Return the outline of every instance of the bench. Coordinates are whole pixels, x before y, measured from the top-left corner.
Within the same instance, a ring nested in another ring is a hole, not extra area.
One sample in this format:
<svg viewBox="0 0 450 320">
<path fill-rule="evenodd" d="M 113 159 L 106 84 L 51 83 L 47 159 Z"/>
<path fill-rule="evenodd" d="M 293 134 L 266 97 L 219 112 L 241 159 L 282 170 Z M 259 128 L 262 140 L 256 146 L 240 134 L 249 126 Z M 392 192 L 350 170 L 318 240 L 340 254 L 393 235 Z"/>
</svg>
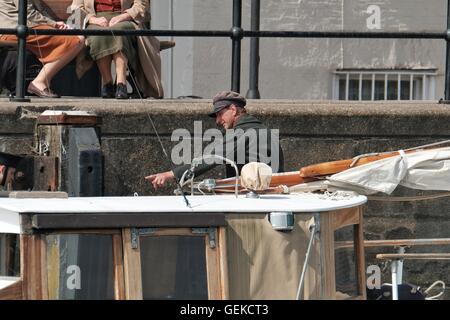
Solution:
<svg viewBox="0 0 450 320">
<path fill-rule="evenodd" d="M 59 21 L 66 21 L 70 14 L 70 10 L 68 10 L 72 2 L 71 0 L 36 0 L 36 4 L 39 10 L 49 16 L 53 19 Z M 160 43 L 160 51 L 172 48 L 176 45 L 174 41 L 161 40 Z"/>
</svg>

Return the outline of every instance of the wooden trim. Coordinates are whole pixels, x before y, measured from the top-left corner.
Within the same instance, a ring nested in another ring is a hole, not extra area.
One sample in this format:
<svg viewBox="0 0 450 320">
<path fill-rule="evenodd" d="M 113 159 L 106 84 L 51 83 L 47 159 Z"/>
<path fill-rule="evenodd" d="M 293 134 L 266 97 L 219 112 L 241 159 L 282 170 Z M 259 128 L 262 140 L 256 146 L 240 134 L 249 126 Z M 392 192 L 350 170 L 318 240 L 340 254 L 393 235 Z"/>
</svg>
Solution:
<svg viewBox="0 0 450 320">
<path fill-rule="evenodd" d="M 336 299 L 336 282 L 335 267 L 334 244 L 333 212 L 321 213 L 320 226 L 320 241 L 322 260 L 321 267 L 323 272 L 321 274 L 320 284 L 322 288 L 321 297 L 323 299 Z"/>
<path fill-rule="evenodd" d="M 333 211 L 332 218 L 332 226 L 333 230 L 336 230 L 342 228 L 346 226 L 353 225 L 360 223 L 359 207 L 353 207 L 355 208 L 341 209 L 343 210 Z"/>
<path fill-rule="evenodd" d="M 138 242 L 138 249 L 133 249 L 131 243 L 131 228 L 123 229 L 122 235 L 124 263 L 125 297 L 128 300 L 143 300 L 142 285 L 141 265 L 140 252 L 140 247 Z"/>
<path fill-rule="evenodd" d="M 132 226 L 137 228 L 142 227 L 169 227 L 173 228 L 190 227 L 205 227 L 226 226 L 224 213 L 194 213 L 190 212 L 184 213 L 156 213 L 148 212 L 146 213 L 90 213 L 68 214 L 61 213 L 59 214 L 45 214 L 41 213 L 32 215 L 32 227 L 35 229 L 62 229 L 121 228 Z"/>
<path fill-rule="evenodd" d="M 94 115 L 74 115 L 64 113 L 57 115 L 40 115 L 37 119 L 38 125 L 86 125 L 93 126 L 101 124 L 101 117 Z"/>
<path fill-rule="evenodd" d="M 421 246 L 446 245 L 450 245 L 450 238 L 437 238 L 433 239 L 408 239 L 386 240 L 364 240 L 364 248 L 379 247 L 398 247 L 403 246 L 408 247 Z M 341 241 L 336 243 L 336 248 L 348 248 L 353 246 L 353 241 Z"/>
<path fill-rule="evenodd" d="M 220 278 L 220 283 L 222 299 L 227 301 L 229 298 L 229 292 L 228 263 L 227 256 L 226 227 L 219 227 L 218 230 L 217 244 L 219 249 L 219 256 Z"/>
<path fill-rule="evenodd" d="M 147 235 L 140 235 L 140 237 L 177 236 L 192 236 L 203 237 L 205 242 L 205 250 L 206 266 L 208 289 L 208 297 L 213 300 L 224 299 L 228 299 L 228 274 L 226 257 L 225 228 L 216 228 L 216 247 L 211 249 L 208 234 L 193 234 L 191 228 L 166 228 L 164 229 L 159 229 L 154 232 Z M 134 249 L 131 246 L 131 228 L 123 229 L 122 237 L 124 264 L 124 298 L 130 300 L 143 299 L 142 284 L 142 276 L 140 254 L 140 247 L 138 241 L 138 248 Z M 115 287 L 119 290 L 115 295 L 120 297 L 120 285 L 118 282 Z M 115 265 L 120 262 L 115 257 Z"/>
<path fill-rule="evenodd" d="M 366 277 L 365 254 L 364 247 L 363 218 L 363 210 L 361 205 L 356 209 L 358 210 L 359 222 L 358 224 L 354 226 L 354 235 L 355 251 L 356 269 L 358 284 L 358 293 L 366 300 Z"/>
<path fill-rule="evenodd" d="M 208 298 L 210 300 L 220 300 L 222 297 L 220 283 L 220 275 L 219 256 L 219 252 L 217 244 L 215 248 L 211 248 L 209 244 L 209 236 L 204 234 L 205 245 L 206 269 L 207 276 Z"/>
<path fill-rule="evenodd" d="M 5 254 L 4 259 L 5 257 L 4 264 L 8 269 L 11 265 L 11 262 L 14 261 L 14 250 L 9 250 L 9 249 L 11 246 L 11 235 L 7 235 L 5 234 L 4 240 L 5 238 L 4 246 L 4 250 Z M 2 249 L 0 247 L 0 253 Z M 1 265 L 0 267 L 1 269 Z"/>
<path fill-rule="evenodd" d="M 123 261 L 124 259 L 122 247 L 122 239 L 121 235 L 116 235 L 116 233 L 113 237 L 113 249 L 114 271 L 114 296 L 116 300 L 124 300 L 126 296 L 125 294 L 124 271 L 124 265 Z"/>
<path fill-rule="evenodd" d="M 45 231 L 46 236 L 47 235 L 55 235 L 74 234 L 78 234 L 76 235 L 83 234 L 88 234 L 109 235 L 121 235 L 121 230 L 119 229 L 88 229 L 74 230 L 60 229 L 62 230 L 57 230 Z"/>
<path fill-rule="evenodd" d="M 55 300 L 59 299 L 60 275 L 60 266 L 61 268 L 59 246 L 52 243 L 52 245 L 46 247 L 47 267 L 48 273 L 47 277 L 48 297 L 51 300 Z"/>
<path fill-rule="evenodd" d="M 42 299 L 44 300 L 48 300 L 49 298 L 48 285 L 48 278 L 47 257 L 47 245 L 45 236 L 41 236 L 39 240 L 40 246 L 40 267 L 41 273 L 42 295 Z"/>
<path fill-rule="evenodd" d="M 157 228 L 153 233 L 146 235 L 139 235 L 142 236 L 191 236 L 204 236 L 204 234 L 193 234 L 191 228 Z"/>
<path fill-rule="evenodd" d="M 0 290 L 0 300 L 19 300 L 23 299 L 22 291 L 23 283 L 21 279 Z"/>
<path fill-rule="evenodd" d="M 23 298 L 26 300 L 38 300 L 43 299 L 42 274 L 42 262 L 41 258 L 42 256 L 41 235 L 26 235 L 22 234 L 20 237 L 20 257 L 21 259 L 20 264 L 22 280 L 22 286 Z"/>
<path fill-rule="evenodd" d="M 366 295 L 365 293 L 364 296 L 361 295 L 349 297 L 349 298 L 343 300 L 367 300 Z"/>
<path fill-rule="evenodd" d="M 376 257 L 377 259 L 392 260 L 416 259 L 419 260 L 423 259 L 436 260 L 449 260 L 450 258 L 450 253 L 414 253 L 408 254 L 404 253 L 406 254 L 377 254 Z"/>
</svg>

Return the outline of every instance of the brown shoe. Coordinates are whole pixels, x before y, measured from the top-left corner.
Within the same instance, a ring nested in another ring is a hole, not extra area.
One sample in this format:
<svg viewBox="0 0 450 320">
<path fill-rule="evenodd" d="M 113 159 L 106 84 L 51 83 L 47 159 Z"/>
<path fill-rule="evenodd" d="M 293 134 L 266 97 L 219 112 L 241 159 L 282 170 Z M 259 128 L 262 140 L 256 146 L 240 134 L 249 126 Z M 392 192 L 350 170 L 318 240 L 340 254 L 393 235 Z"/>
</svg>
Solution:
<svg viewBox="0 0 450 320">
<path fill-rule="evenodd" d="M 38 89 L 33 83 L 30 83 L 27 90 L 28 93 L 33 94 L 39 97 L 44 98 L 60 98 L 60 96 L 51 91 L 49 88 L 46 88 L 42 90 Z"/>
</svg>

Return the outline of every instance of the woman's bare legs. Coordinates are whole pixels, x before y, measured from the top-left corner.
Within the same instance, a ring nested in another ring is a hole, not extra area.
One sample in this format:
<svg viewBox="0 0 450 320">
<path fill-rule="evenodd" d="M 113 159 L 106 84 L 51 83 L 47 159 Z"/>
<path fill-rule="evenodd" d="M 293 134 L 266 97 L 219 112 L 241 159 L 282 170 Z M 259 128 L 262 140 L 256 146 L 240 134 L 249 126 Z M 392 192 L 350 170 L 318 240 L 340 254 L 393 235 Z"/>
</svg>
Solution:
<svg viewBox="0 0 450 320">
<path fill-rule="evenodd" d="M 53 77 L 66 65 L 73 59 L 74 59 L 84 46 L 84 40 L 80 40 L 77 46 L 74 47 L 59 59 L 45 64 L 37 76 L 32 82 L 34 86 L 41 90 L 48 88 Z"/>
<path fill-rule="evenodd" d="M 117 79 L 117 83 L 126 84 L 127 82 L 126 77 L 127 65 L 128 61 L 126 56 L 121 52 L 120 52 L 113 54 L 113 59 L 115 63 L 116 69 Z"/>
<path fill-rule="evenodd" d="M 105 85 L 113 82 L 111 71 L 112 56 L 110 55 L 105 57 L 104 57 L 97 60 L 96 61 L 98 67 L 101 75 L 102 80 L 102 84 Z"/>
</svg>

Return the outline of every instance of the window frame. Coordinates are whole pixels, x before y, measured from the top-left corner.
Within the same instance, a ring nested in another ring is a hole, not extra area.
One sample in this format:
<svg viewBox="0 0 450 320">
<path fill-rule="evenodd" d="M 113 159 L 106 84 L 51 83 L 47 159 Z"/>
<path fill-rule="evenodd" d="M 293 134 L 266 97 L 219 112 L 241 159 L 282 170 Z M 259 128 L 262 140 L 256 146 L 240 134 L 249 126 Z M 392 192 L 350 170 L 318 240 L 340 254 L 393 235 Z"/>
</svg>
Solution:
<svg viewBox="0 0 450 320">
<path fill-rule="evenodd" d="M 46 235 L 77 234 L 81 235 L 86 234 L 112 235 L 113 256 L 114 270 L 114 300 L 120 300 L 125 298 L 125 292 L 123 268 L 123 263 L 122 242 L 120 230 L 98 229 L 82 230 L 78 229 L 68 230 L 54 230 L 36 234 L 20 234 L 20 255 L 22 268 L 21 272 L 22 284 L 22 298 L 26 300 L 49 300 L 48 283 L 48 273 L 47 246 Z"/>
<path fill-rule="evenodd" d="M 192 228 L 155 228 L 152 234 L 138 235 L 137 245 L 132 243 L 132 228 L 124 228 L 122 234 L 124 254 L 125 293 L 126 299 L 137 300 L 143 300 L 141 260 L 141 254 L 139 240 L 139 236 L 150 237 L 177 236 L 195 236 L 204 238 L 208 295 L 208 300 L 224 300 L 228 299 L 228 275 L 226 255 L 225 227 L 212 227 L 215 231 L 216 238 L 214 249 L 210 245 L 209 234 L 204 234 L 194 233 Z"/>
<path fill-rule="evenodd" d="M 436 92 L 436 85 L 437 69 L 338 69 L 333 72 L 332 100 L 343 101 L 424 101 L 435 100 Z M 376 77 L 379 77 L 384 75 L 384 99 L 379 99 L 375 100 L 375 87 Z M 371 99 L 362 100 L 362 82 L 364 76 L 370 77 L 371 85 Z M 388 99 L 388 82 L 390 77 L 394 77 L 397 84 L 397 99 Z M 358 99 L 354 100 L 349 100 L 349 88 L 350 80 L 358 80 Z M 401 83 L 404 76 L 408 77 L 409 85 L 409 99 L 401 99 Z M 421 78 L 422 83 L 420 91 L 421 99 L 414 99 L 414 97 L 418 92 L 414 90 L 414 82 L 417 77 Z M 340 100 L 340 80 L 345 80 L 344 94 L 344 98 Z"/>
</svg>

